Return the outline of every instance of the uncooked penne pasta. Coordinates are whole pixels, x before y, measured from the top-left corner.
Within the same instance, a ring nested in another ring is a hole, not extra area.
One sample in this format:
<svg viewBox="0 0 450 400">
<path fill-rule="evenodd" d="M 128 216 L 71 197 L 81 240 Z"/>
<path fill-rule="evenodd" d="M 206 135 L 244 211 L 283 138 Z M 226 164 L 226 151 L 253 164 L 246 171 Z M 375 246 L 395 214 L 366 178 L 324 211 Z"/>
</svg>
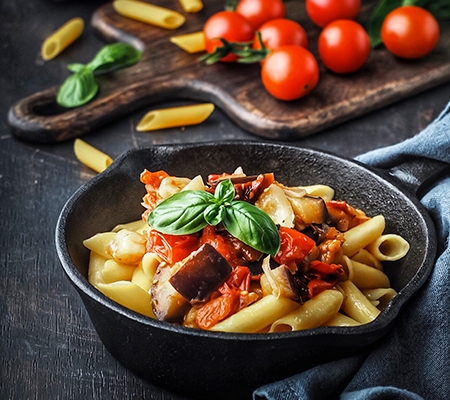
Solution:
<svg viewBox="0 0 450 400">
<path fill-rule="evenodd" d="M 141 119 L 136 128 L 138 132 L 152 131 L 154 130 L 200 124 L 210 116 L 214 109 L 214 104 L 210 103 L 203 104 L 199 104 L 155 110 L 149 112 Z"/>
<path fill-rule="evenodd" d="M 101 283 L 98 284 L 98 289 L 108 297 L 125 307 L 144 315 L 154 318 L 156 318 L 152 310 L 151 303 L 151 298 L 150 294 L 134 283 L 129 281 L 117 281 L 109 284 Z"/>
<path fill-rule="evenodd" d="M 343 290 L 345 297 L 342 306 L 342 310 L 351 318 L 363 324 L 371 322 L 380 314 L 380 310 L 373 305 L 369 300 L 356 286 L 352 281 L 349 280 L 339 283 L 339 287 Z"/>
<path fill-rule="evenodd" d="M 203 8 L 203 2 L 200 0 L 178 0 L 181 5 L 184 11 L 190 13 L 195 13 L 201 11 Z"/>
<path fill-rule="evenodd" d="M 200 32 L 195 32 L 171 37 L 170 42 L 176 45 L 188 53 L 192 54 L 201 52 L 205 50 L 205 44 L 204 35 L 202 31 L 198 31 Z"/>
<path fill-rule="evenodd" d="M 175 29 L 184 24 L 185 18 L 182 14 L 164 7 L 162 7 L 141 1 L 117 0 L 113 2 L 113 9 L 120 15 L 146 23 L 156 26 L 168 29 Z"/>
<path fill-rule="evenodd" d="M 80 139 L 75 139 L 74 144 L 74 152 L 76 156 L 79 161 L 93 170 L 99 173 L 103 171 L 113 162 L 112 158 L 108 155 L 102 152 L 91 145 Z"/>
<path fill-rule="evenodd" d="M 383 215 L 378 215 L 350 229 L 344 233 L 345 241 L 342 246 L 344 254 L 350 257 L 357 253 L 360 249 L 364 248 L 381 236 L 385 227 L 385 219 Z"/>
<path fill-rule="evenodd" d="M 213 326 L 210 330 L 213 331 L 234 332 L 251 333 L 256 333 L 270 325 L 276 320 L 294 309 L 299 307 L 298 303 L 283 297 L 278 297 L 271 295 L 266 295 L 256 302 L 229 317 Z"/>
<path fill-rule="evenodd" d="M 382 271 L 375 268 L 359 262 L 354 260 L 349 259 L 347 256 L 343 256 L 343 260 L 347 267 L 349 272 L 348 279 L 352 281 L 360 290 L 367 289 L 382 288 L 386 288 L 390 287 L 390 282 L 388 276 Z"/>
<path fill-rule="evenodd" d="M 373 242 L 366 247 L 368 251 L 381 261 L 394 261 L 398 260 L 402 258 L 408 253 L 410 246 L 408 242 L 402 237 L 398 235 L 394 234 L 386 234 L 382 235 Z"/>
<path fill-rule="evenodd" d="M 304 303 L 299 308 L 295 309 L 284 316 L 278 319 L 271 325 L 270 332 L 276 332 L 295 331 L 319 327 L 335 315 L 339 310 L 343 301 L 343 295 L 339 290 L 325 290 Z"/>
<path fill-rule="evenodd" d="M 78 17 L 74 17 L 63 25 L 46 39 L 43 43 L 41 47 L 41 55 L 43 59 L 47 61 L 53 59 L 71 44 L 79 37 L 80 37 L 84 29 L 84 20 Z"/>
</svg>

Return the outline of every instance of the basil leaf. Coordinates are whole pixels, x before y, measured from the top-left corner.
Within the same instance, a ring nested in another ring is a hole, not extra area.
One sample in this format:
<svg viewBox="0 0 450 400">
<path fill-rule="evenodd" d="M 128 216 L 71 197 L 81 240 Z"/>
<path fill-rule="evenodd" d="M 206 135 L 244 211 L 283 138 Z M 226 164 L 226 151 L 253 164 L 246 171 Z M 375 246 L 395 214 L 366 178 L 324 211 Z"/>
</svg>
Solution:
<svg viewBox="0 0 450 400">
<path fill-rule="evenodd" d="M 68 108 L 78 107 L 90 101 L 96 94 L 98 90 L 98 85 L 95 80 L 93 73 L 89 68 L 83 67 L 77 72 L 66 79 L 59 89 L 56 100 L 59 105 Z"/>
<path fill-rule="evenodd" d="M 251 247 L 264 253 L 274 256 L 278 253 L 280 246 L 280 238 L 278 230 L 272 219 L 263 211 L 257 207 L 249 203 L 242 201 L 233 201 L 230 206 L 226 208 L 226 214 L 223 223 L 227 231 L 232 235 Z"/>
<path fill-rule="evenodd" d="M 127 43 L 120 43 L 120 42 L 104 46 L 98 53 L 97 53 L 92 61 L 87 64 L 88 68 L 94 71 L 103 73 L 112 71 L 113 70 L 129 66 L 139 61 L 143 53 Z"/>
<path fill-rule="evenodd" d="M 210 205 L 215 203 L 213 195 L 205 191 L 199 190 L 186 190 L 175 194 L 160 203 L 149 215 L 147 221 L 152 227 L 162 233 L 178 235 L 195 233 L 201 230 L 208 224 L 204 217 L 204 212 Z"/>
<path fill-rule="evenodd" d="M 74 73 L 80 72 L 82 69 L 86 67 L 84 64 L 78 63 L 71 63 L 73 64 L 68 64 L 67 67 L 68 70 Z"/>
<path fill-rule="evenodd" d="M 233 200 L 235 196 L 235 190 L 233 185 L 230 179 L 225 179 L 227 180 L 220 181 L 215 190 L 215 195 L 214 193 L 215 198 L 219 200 L 221 204 L 226 203 L 231 203 Z"/>
<path fill-rule="evenodd" d="M 226 212 L 226 207 L 223 205 L 215 204 L 211 204 L 206 208 L 204 213 L 204 217 L 206 221 L 209 225 L 215 226 L 221 222 L 225 216 Z"/>
</svg>

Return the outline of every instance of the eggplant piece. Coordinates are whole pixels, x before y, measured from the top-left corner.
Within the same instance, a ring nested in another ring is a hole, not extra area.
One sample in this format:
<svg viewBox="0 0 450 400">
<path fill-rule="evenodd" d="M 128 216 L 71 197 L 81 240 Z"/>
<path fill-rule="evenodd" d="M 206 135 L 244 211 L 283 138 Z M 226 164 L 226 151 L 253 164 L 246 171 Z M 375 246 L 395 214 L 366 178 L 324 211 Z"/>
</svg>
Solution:
<svg viewBox="0 0 450 400">
<path fill-rule="evenodd" d="M 327 223 L 329 219 L 329 216 L 325 201 L 321 197 L 308 195 L 300 196 L 293 196 L 294 193 L 290 191 L 285 189 L 285 193 L 287 197 L 290 202 L 296 216 L 300 221 L 302 223 L 306 226 L 313 224 L 318 224 Z"/>
<path fill-rule="evenodd" d="M 211 295 L 228 277 L 232 271 L 232 266 L 214 247 L 209 244 L 203 244 L 197 251 L 193 252 L 186 262 L 177 270 L 169 280 L 172 286 L 186 299 L 192 303 L 207 300 Z"/>
<path fill-rule="evenodd" d="M 283 264 L 273 269 L 263 268 L 265 273 L 261 278 L 261 284 L 263 293 L 268 294 L 270 293 L 281 297 L 285 297 L 295 301 L 298 301 L 300 297 L 300 294 L 295 283 L 294 278 L 290 270 L 286 265 Z"/>
<path fill-rule="evenodd" d="M 169 280 L 172 274 L 173 270 L 171 266 L 165 263 L 161 263 L 158 268 L 155 274 L 153 284 L 150 290 L 152 298 L 152 308 L 157 319 L 170 322 L 182 322 L 185 315 L 191 307 L 190 303 L 170 284 Z"/>
</svg>

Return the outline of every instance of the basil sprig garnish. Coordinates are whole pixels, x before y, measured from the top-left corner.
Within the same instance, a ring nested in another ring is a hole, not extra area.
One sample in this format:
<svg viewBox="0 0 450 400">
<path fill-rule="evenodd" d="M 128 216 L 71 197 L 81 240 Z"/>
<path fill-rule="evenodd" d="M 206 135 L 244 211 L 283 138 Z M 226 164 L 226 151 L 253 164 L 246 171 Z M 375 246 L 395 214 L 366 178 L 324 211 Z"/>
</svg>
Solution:
<svg viewBox="0 0 450 400">
<path fill-rule="evenodd" d="M 63 107 L 68 108 L 72 108 L 80 106 L 87 103 L 97 94 L 99 87 L 95 77 L 101 74 L 107 73 L 117 69 L 124 68 L 134 64 L 140 60 L 143 53 L 127 43 L 116 43 L 105 45 L 94 57 L 87 65 L 77 63 L 69 64 L 67 67 L 73 74 L 66 79 L 64 83 L 60 86 L 57 96 L 57 103 Z"/>
<path fill-rule="evenodd" d="M 370 17 L 368 25 L 368 33 L 370 38 L 371 46 L 375 48 L 382 43 L 381 32 L 382 23 L 389 12 L 401 6 L 413 5 L 425 8 L 433 14 L 438 19 L 446 19 L 450 18 L 450 0 L 380 0 Z"/>
<path fill-rule="evenodd" d="M 214 194 L 201 190 L 187 190 L 176 193 L 162 202 L 149 214 L 147 222 L 155 229 L 163 233 L 177 235 L 190 234 L 200 231 L 209 224 L 215 226 L 221 222 L 230 234 L 258 251 L 274 256 L 278 253 L 280 246 L 280 238 L 277 227 L 269 215 L 257 207 L 244 201 L 234 200 L 235 190 L 230 178 L 220 182 L 217 186 Z"/>
</svg>

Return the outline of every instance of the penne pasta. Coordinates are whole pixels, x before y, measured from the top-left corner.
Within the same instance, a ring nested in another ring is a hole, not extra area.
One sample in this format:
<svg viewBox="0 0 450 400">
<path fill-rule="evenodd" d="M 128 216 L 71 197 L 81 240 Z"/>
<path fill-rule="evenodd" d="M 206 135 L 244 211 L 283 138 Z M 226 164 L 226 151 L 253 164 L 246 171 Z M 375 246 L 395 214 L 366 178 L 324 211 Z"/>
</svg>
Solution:
<svg viewBox="0 0 450 400">
<path fill-rule="evenodd" d="M 87 166 L 93 170 L 99 173 L 105 170 L 113 161 L 111 157 L 92 146 L 84 141 L 80 139 L 75 139 L 74 144 L 74 152 L 78 160 L 83 164 Z"/>
<path fill-rule="evenodd" d="M 156 318 L 152 310 L 151 303 L 151 298 L 150 294 L 134 283 L 129 281 L 117 281 L 109 284 L 101 283 L 98 284 L 98 289 L 105 295 L 125 307 L 144 315 L 154 318 Z"/>
<path fill-rule="evenodd" d="M 346 255 L 343 259 L 349 271 L 348 278 L 350 280 L 361 290 L 366 289 L 382 288 L 386 288 L 390 287 L 390 283 L 389 279 L 386 274 L 382 271 L 359 262 L 354 260 L 349 259 Z"/>
<path fill-rule="evenodd" d="M 71 44 L 79 37 L 80 37 L 84 29 L 84 22 L 82 18 L 77 17 L 71 19 L 63 25 L 46 39 L 43 43 L 41 47 L 41 54 L 42 58 L 46 61 L 50 60 L 54 58 L 58 55 Z"/>
<path fill-rule="evenodd" d="M 88 280 L 94 287 L 98 288 L 98 283 L 104 283 L 102 274 L 105 263 L 108 259 L 93 251 L 90 252 L 89 261 L 88 276 Z"/>
<path fill-rule="evenodd" d="M 379 259 L 378 260 L 375 256 L 365 249 L 360 249 L 353 257 L 352 255 L 352 260 L 354 260 L 370 266 L 376 268 L 383 271 L 383 267 Z"/>
<path fill-rule="evenodd" d="M 191 13 L 195 13 L 201 11 L 203 8 L 203 2 L 200 0 L 179 0 L 179 2 L 185 12 Z"/>
<path fill-rule="evenodd" d="M 175 29 L 183 25 L 185 21 L 185 17 L 181 14 L 173 10 L 141 1 L 117 0 L 113 2 L 113 9 L 119 14 L 126 17 L 156 26 L 168 29 Z"/>
<path fill-rule="evenodd" d="M 383 215 L 378 215 L 350 229 L 344 233 L 345 242 L 344 242 L 342 247 L 345 255 L 350 257 L 356 254 L 360 250 L 379 238 L 383 232 L 385 227 L 385 219 Z"/>
<path fill-rule="evenodd" d="M 229 317 L 213 326 L 210 330 L 213 331 L 233 332 L 254 333 L 259 332 L 271 324 L 276 320 L 294 309 L 299 307 L 298 303 L 283 297 L 278 298 L 272 295 L 268 295 L 261 298 L 260 300 L 241 310 Z"/>
<path fill-rule="evenodd" d="M 148 224 L 144 221 L 142 219 L 135 221 L 133 221 L 128 223 L 120 224 L 116 226 L 112 229 L 112 232 L 117 232 L 123 229 L 128 229 L 126 230 L 134 231 L 140 233 L 148 229 Z"/>
<path fill-rule="evenodd" d="M 161 261 L 157 254 L 153 253 L 147 253 L 143 256 L 142 263 L 142 269 L 147 279 L 151 282 L 153 282 L 156 271 L 157 268 Z"/>
<path fill-rule="evenodd" d="M 126 280 L 130 281 L 132 277 L 136 267 L 119 263 L 112 259 L 110 260 L 106 260 L 104 264 L 103 268 L 101 272 L 103 283 L 110 283 L 118 281 Z"/>
<path fill-rule="evenodd" d="M 147 292 L 149 292 L 150 289 L 152 284 L 152 280 L 149 280 L 141 265 L 135 269 L 134 270 L 131 280 L 131 282 L 135 283 L 139 287 Z"/>
<path fill-rule="evenodd" d="M 365 296 L 373 303 L 371 304 L 376 304 L 377 308 L 381 309 L 381 310 L 385 308 L 388 303 L 396 296 L 397 292 L 392 288 L 377 288 L 375 289 L 370 289 L 362 291 Z"/>
<path fill-rule="evenodd" d="M 334 197 L 334 193 L 335 193 L 334 189 L 329 186 L 325 185 L 312 185 L 308 186 L 302 186 L 300 187 L 306 191 L 308 195 L 321 197 L 321 198 L 326 202 L 333 199 Z"/>
<path fill-rule="evenodd" d="M 205 44 L 204 35 L 202 31 L 201 31 L 175 36 L 173 36 L 169 39 L 171 43 L 176 45 L 185 51 L 190 54 L 198 53 L 204 51 L 205 51 Z"/>
<path fill-rule="evenodd" d="M 376 257 L 379 261 L 394 261 L 398 260 L 402 258 L 408 253 L 410 246 L 408 242 L 402 237 L 398 235 L 394 234 L 386 234 L 381 236 L 367 246 L 367 250 Z"/>
<path fill-rule="evenodd" d="M 342 310 L 351 318 L 363 324 L 371 322 L 380 314 L 380 310 L 374 306 L 360 290 L 356 286 L 352 281 L 349 280 L 339 283 L 339 287 L 343 290 L 345 297 L 342 306 Z"/>
<path fill-rule="evenodd" d="M 115 232 L 106 232 L 102 233 L 99 233 L 83 241 L 83 245 L 90 250 L 98 254 L 107 259 L 112 259 L 112 257 L 107 250 L 108 246 L 114 238 L 116 234 Z"/>
<path fill-rule="evenodd" d="M 295 309 L 279 319 L 278 319 L 271 325 L 270 332 L 277 332 L 294 331 L 319 327 L 335 315 L 339 310 L 343 301 L 343 295 L 339 290 L 325 290 L 304 303 L 299 308 Z"/>
<path fill-rule="evenodd" d="M 324 322 L 323 326 L 356 326 L 360 325 L 360 323 L 353 319 L 339 312 L 338 312 L 330 319 L 325 323 Z"/>
<path fill-rule="evenodd" d="M 214 109 L 214 104 L 210 103 L 204 103 L 206 104 L 201 104 L 169 108 L 150 111 L 141 119 L 136 128 L 138 132 L 152 131 L 154 130 L 200 124 L 210 116 Z"/>
</svg>

